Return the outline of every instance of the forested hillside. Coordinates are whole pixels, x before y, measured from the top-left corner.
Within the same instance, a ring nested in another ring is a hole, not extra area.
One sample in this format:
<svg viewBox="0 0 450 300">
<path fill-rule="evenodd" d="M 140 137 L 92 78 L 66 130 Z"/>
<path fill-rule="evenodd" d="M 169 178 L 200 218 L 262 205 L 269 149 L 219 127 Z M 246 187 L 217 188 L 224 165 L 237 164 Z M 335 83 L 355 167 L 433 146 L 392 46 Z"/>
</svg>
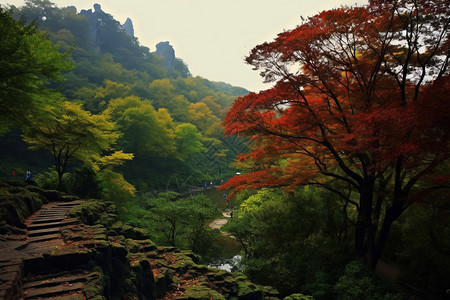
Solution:
<svg viewBox="0 0 450 300">
<path fill-rule="evenodd" d="M 59 7 L 49 1 L 28 1 L 24 7 L 13 8 L 14 19 L 30 24 L 27 30 L 43 31 L 58 53 L 66 58 L 62 74 L 57 78 L 48 78 L 53 96 L 42 100 L 40 110 L 45 106 L 52 111 L 64 101 L 71 102 L 62 109 L 69 115 L 70 106 L 78 105 L 76 113 L 92 118 L 93 126 L 102 118 L 107 122 L 116 135 L 103 145 L 103 155 L 114 153 L 113 149 L 128 153 L 123 164 L 108 168 L 119 180 L 126 191 L 135 190 L 125 182 L 131 183 L 139 192 L 170 189 L 183 190 L 183 185 L 201 185 L 205 182 L 218 182 L 233 173 L 229 166 L 236 154 L 246 148 L 238 138 L 224 138 L 220 124 L 236 96 L 248 93 L 245 89 L 191 75 L 187 65 L 175 56 L 175 52 L 169 42 L 160 42 L 153 51 L 139 43 L 138 38 L 132 35 L 117 21 L 97 4 L 91 9 L 85 10 L 74 7 Z M 48 181 L 48 185 L 57 178 L 52 168 L 47 170 L 53 163 L 44 152 L 25 152 L 26 145 L 21 143 L 19 128 L 26 131 L 24 124 L 30 121 L 50 128 L 55 120 L 47 120 L 48 111 L 39 117 L 36 113 L 31 119 L 14 122 L 8 128 L 15 130 L 2 137 L 8 140 L 7 147 L 2 149 L 2 156 L 8 158 L 4 169 L 16 169 L 17 175 L 22 176 L 25 169 L 34 169 L 36 174 L 48 171 L 42 180 Z M 107 172 L 97 173 L 101 168 L 92 156 L 88 158 L 74 151 L 74 157 L 57 165 L 60 186 L 70 190 L 69 176 L 96 176 Z M 49 144 L 37 139 L 38 132 L 24 132 L 27 142 L 36 149 L 51 150 Z M 16 57 L 9 63 L 25 64 L 27 54 L 23 52 L 23 57 Z M 27 156 L 39 156 L 40 165 L 33 165 Z M 42 56 L 44 49 L 28 49 Z M 17 76 L 17 80 L 24 81 L 23 77 Z M 31 68 L 31 62 L 23 68 Z M 48 138 L 48 133 L 40 133 Z M 100 137 L 94 135 L 93 141 Z M 25 159 L 28 165 L 21 163 Z"/>
<path fill-rule="evenodd" d="M 256 93 L 224 83 L 193 76 L 168 41 L 161 41 L 152 49 L 142 45 L 134 34 L 131 19 L 122 25 L 97 4 L 87 11 L 74 7 L 59 7 L 46 0 L 31 0 L 24 7 L 0 8 L 0 144 L 0 176 L 23 181 L 29 169 L 27 182 L 48 189 L 55 189 L 81 197 L 111 200 L 117 206 L 120 223 L 144 228 L 155 243 L 191 249 L 207 262 L 240 252 L 233 270 L 243 272 L 255 283 L 274 286 L 283 297 L 295 293 L 312 295 L 316 299 L 448 299 L 450 291 L 449 153 L 450 83 L 450 9 L 445 0 L 372 0 L 366 5 L 326 10 L 302 21 L 299 26 L 253 48 L 245 60 L 273 87 Z M 298 295 L 285 300 L 306 298 Z"/>
</svg>

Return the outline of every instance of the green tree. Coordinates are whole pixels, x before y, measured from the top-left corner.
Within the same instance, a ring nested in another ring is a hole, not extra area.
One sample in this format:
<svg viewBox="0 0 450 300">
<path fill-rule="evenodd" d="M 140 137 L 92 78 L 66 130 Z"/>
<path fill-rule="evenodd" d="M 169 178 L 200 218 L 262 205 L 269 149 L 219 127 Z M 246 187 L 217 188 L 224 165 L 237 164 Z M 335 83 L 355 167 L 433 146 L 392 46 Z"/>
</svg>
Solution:
<svg viewBox="0 0 450 300">
<path fill-rule="evenodd" d="M 207 225 L 207 222 L 221 215 L 220 214 L 215 205 L 206 195 L 199 195 L 197 196 L 192 196 L 184 199 L 183 203 L 187 209 L 188 217 L 185 221 L 186 223 L 187 239 L 189 243 L 189 248 L 195 252 L 203 255 L 211 246 L 214 238 L 214 235 L 211 230 Z"/>
<path fill-rule="evenodd" d="M 204 149 L 202 142 L 202 135 L 198 132 L 196 127 L 192 124 L 186 123 L 182 123 L 177 126 L 175 131 L 176 137 L 176 144 L 177 148 L 178 156 L 182 161 L 201 151 Z"/>
<path fill-rule="evenodd" d="M 135 153 L 137 156 L 148 155 L 163 157 L 175 154 L 176 150 L 174 136 L 174 125 L 167 110 L 161 109 L 156 111 L 149 101 L 143 101 L 134 95 L 128 97 L 115 99 L 111 101 L 105 113 L 109 114 L 113 120 L 117 122 L 117 127 L 123 134 L 118 142 L 124 150 Z"/>
<path fill-rule="evenodd" d="M 167 193 L 160 193 L 157 197 L 147 199 L 138 205 L 129 204 L 128 210 L 134 214 L 135 220 L 130 223 L 143 224 L 150 227 L 148 229 L 155 235 L 157 240 L 162 243 L 183 248 L 189 248 L 197 253 L 205 253 L 211 246 L 214 239 L 214 232 L 207 226 L 209 221 L 221 215 L 220 214 L 212 200 L 204 195 L 191 196 L 186 198 L 181 198 L 178 194 L 169 192 Z M 144 221 L 151 220 L 146 224 Z"/>
<path fill-rule="evenodd" d="M 114 130 L 114 123 L 108 120 L 108 116 L 104 115 L 93 115 L 86 111 L 82 110 L 81 105 L 69 102 L 65 102 L 60 109 L 54 108 L 47 108 L 47 116 L 33 119 L 33 124 L 24 131 L 23 138 L 25 142 L 29 143 L 32 150 L 43 149 L 49 150 L 53 154 L 56 170 L 58 174 L 58 182 L 61 183 L 62 178 L 67 169 L 68 163 L 73 157 L 89 164 L 100 160 L 101 154 L 105 151 L 110 151 L 112 146 L 120 134 Z"/>
<path fill-rule="evenodd" d="M 333 287 L 338 278 L 341 269 L 347 262 L 348 250 L 350 243 L 350 235 L 345 240 L 342 227 L 346 227 L 339 201 L 331 192 L 325 192 L 313 187 L 305 187 L 292 194 L 283 193 L 282 189 L 261 189 L 256 192 L 244 191 L 237 195 L 235 200 L 239 206 L 234 212 L 233 217 L 223 228 L 231 234 L 242 246 L 244 253 L 243 265 L 246 274 L 254 280 L 262 284 L 274 286 L 282 295 L 286 295 L 297 292 L 302 292 L 313 295 L 315 299 L 334 299 Z"/>
<path fill-rule="evenodd" d="M 60 99 L 60 93 L 47 87 L 49 82 L 63 80 L 61 72 L 72 69 L 72 64 L 69 60 L 69 52 L 60 53 L 43 32 L 38 31 L 35 24 L 25 25 L 23 20 L 17 21 L 12 18 L 11 13 L 0 6 L 0 117 L 0 136 L 13 127 L 23 127 L 28 125 L 30 120 L 35 116 L 44 113 L 43 108 L 47 105 Z"/>
<path fill-rule="evenodd" d="M 213 125 L 221 123 L 220 121 L 212 112 L 205 103 L 201 102 L 196 103 L 191 103 L 188 109 L 189 114 L 188 121 L 196 126 L 202 133 L 207 132 Z"/>
<path fill-rule="evenodd" d="M 376 275 L 365 268 L 365 267 L 361 262 L 355 261 L 351 261 L 346 267 L 344 272 L 334 287 L 334 289 L 337 293 L 336 299 L 343 300 L 399 300 L 404 298 L 402 296 L 397 294 L 393 288 L 388 282 L 384 281 Z"/>
</svg>

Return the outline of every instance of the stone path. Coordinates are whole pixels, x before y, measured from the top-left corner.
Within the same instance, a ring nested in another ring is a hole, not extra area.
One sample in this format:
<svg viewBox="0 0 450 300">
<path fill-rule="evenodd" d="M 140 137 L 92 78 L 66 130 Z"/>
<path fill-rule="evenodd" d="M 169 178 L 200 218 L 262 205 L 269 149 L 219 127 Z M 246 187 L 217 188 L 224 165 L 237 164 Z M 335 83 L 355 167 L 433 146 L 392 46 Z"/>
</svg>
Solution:
<svg viewBox="0 0 450 300">
<path fill-rule="evenodd" d="M 223 226 L 228 222 L 228 218 L 232 217 L 231 216 L 229 211 L 227 211 L 222 213 L 223 217 L 226 217 L 224 218 L 220 218 L 215 220 L 209 224 L 209 227 L 215 229 L 219 229 Z"/>
<path fill-rule="evenodd" d="M 34 215 L 29 218 L 26 223 L 28 232 L 28 238 L 29 243 L 41 242 L 46 241 L 52 240 L 61 238 L 59 232 L 62 224 L 61 223 L 64 219 L 69 210 L 76 205 L 77 205 L 83 202 L 79 201 L 72 201 L 74 202 L 62 203 L 54 204 L 46 207 L 40 210 Z M 63 223 L 64 226 L 76 223 L 76 220 L 70 220 Z"/>
<path fill-rule="evenodd" d="M 78 220 L 65 217 L 69 210 L 73 207 L 83 202 L 81 201 L 71 201 L 73 202 L 51 203 L 46 205 L 33 215 L 28 218 L 25 222 L 27 226 L 26 235 L 22 237 L 19 236 L 15 241 L 7 241 L 0 244 L 1 251 L 0 260 L 0 299 L 19 299 L 81 300 L 83 297 L 81 290 L 87 280 L 85 273 L 81 271 L 71 272 L 67 271 L 54 275 L 46 274 L 47 269 L 40 267 L 44 256 L 50 249 L 62 244 L 63 242 L 60 232 L 61 228 L 71 224 L 75 224 Z M 51 272 L 55 270 L 47 270 Z"/>
</svg>

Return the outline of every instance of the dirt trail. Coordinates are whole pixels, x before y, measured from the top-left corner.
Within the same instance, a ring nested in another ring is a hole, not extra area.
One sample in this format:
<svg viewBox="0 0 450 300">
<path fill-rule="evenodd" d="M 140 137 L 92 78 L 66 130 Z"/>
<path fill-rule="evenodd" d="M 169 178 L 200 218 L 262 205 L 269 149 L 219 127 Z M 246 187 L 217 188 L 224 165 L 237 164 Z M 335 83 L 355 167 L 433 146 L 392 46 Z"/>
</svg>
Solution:
<svg viewBox="0 0 450 300">
<path fill-rule="evenodd" d="M 209 227 L 215 229 L 219 229 L 227 223 L 229 218 L 231 218 L 230 211 L 224 211 L 223 213 L 222 211 L 223 218 L 219 218 L 215 220 L 209 224 Z"/>
</svg>

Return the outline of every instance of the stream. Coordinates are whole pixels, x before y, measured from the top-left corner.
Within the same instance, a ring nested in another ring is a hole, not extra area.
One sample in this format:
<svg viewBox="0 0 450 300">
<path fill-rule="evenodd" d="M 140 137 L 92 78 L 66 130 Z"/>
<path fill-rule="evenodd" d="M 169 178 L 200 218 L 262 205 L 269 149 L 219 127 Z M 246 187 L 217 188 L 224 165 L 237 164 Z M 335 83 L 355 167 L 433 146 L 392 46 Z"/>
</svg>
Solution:
<svg viewBox="0 0 450 300">
<path fill-rule="evenodd" d="M 222 235 L 215 241 L 216 251 L 214 257 L 212 257 L 208 263 L 208 266 L 229 271 L 230 272 L 239 272 L 243 270 L 240 264 L 242 258 L 241 251 L 242 249 L 240 244 L 236 240 L 236 239 L 225 232 L 220 230 L 228 221 L 231 217 L 230 213 L 232 205 L 225 200 L 222 192 L 215 190 L 211 190 L 205 193 L 216 205 L 218 209 L 222 212 L 222 217 L 215 220 L 208 224 L 210 228 L 219 229 Z"/>
</svg>

